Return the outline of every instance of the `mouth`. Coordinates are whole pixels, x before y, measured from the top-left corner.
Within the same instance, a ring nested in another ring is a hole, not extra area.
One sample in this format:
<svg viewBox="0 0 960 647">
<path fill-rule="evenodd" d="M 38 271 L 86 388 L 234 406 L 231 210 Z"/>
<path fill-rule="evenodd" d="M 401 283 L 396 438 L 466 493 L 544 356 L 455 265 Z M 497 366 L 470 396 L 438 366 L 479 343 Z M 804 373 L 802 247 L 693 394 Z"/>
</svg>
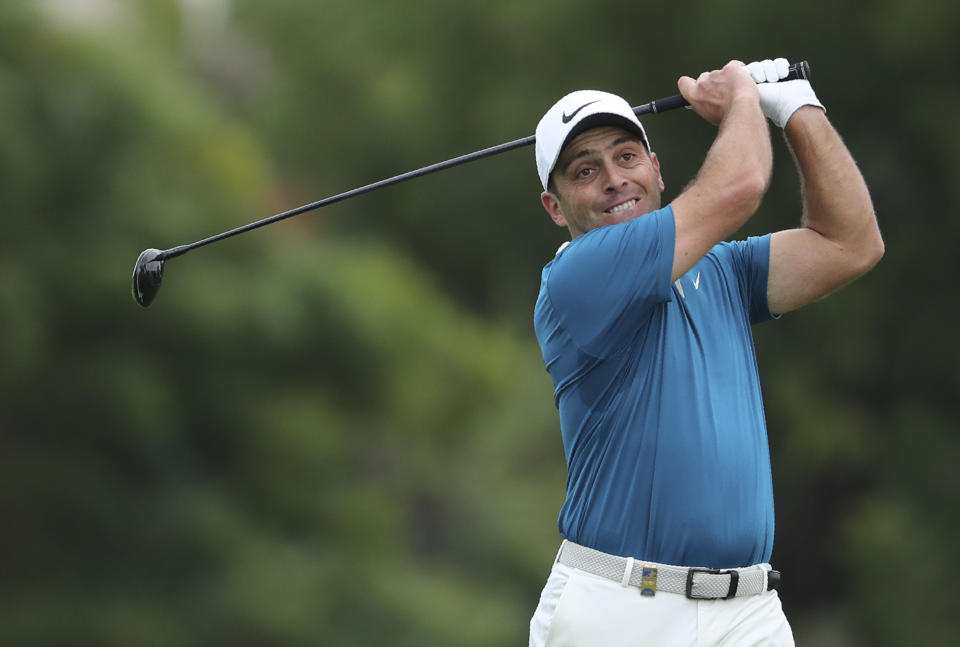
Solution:
<svg viewBox="0 0 960 647">
<path fill-rule="evenodd" d="M 616 205 L 606 210 L 605 209 L 605 213 L 614 214 L 625 211 L 634 207 L 637 203 L 637 199 L 630 199 L 630 200 Z"/>
</svg>

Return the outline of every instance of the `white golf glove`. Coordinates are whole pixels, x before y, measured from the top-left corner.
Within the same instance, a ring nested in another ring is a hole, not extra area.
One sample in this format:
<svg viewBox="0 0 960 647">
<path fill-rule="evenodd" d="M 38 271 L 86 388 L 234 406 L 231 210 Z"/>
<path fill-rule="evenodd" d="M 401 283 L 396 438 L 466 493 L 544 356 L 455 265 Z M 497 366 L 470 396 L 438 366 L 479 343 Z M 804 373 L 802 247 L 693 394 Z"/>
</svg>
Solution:
<svg viewBox="0 0 960 647">
<path fill-rule="evenodd" d="M 802 106 L 811 105 L 825 109 L 816 96 L 808 80 L 796 80 L 777 82 L 788 76 L 789 62 L 783 58 L 753 62 L 746 66 L 754 80 L 758 85 L 761 107 L 765 116 L 782 129 L 794 112 Z"/>
</svg>

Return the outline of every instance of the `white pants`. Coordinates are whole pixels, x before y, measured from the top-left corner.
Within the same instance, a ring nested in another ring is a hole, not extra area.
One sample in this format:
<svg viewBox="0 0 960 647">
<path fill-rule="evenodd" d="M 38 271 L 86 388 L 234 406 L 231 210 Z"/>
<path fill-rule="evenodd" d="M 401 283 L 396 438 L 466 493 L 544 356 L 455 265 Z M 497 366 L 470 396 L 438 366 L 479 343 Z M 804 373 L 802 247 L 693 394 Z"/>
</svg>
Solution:
<svg viewBox="0 0 960 647">
<path fill-rule="evenodd" d="M 584 572 L 555 562 L 531 622 L 529 647 L 646 647 L 650 646 L 691 647 L 794 647 L 792 632 L 784 614 L 776 591 L 725 600 L 690 600 L 683 595 L 658 591 L 653 597 L 641 596 L 639 589 Z"/>
</svg>

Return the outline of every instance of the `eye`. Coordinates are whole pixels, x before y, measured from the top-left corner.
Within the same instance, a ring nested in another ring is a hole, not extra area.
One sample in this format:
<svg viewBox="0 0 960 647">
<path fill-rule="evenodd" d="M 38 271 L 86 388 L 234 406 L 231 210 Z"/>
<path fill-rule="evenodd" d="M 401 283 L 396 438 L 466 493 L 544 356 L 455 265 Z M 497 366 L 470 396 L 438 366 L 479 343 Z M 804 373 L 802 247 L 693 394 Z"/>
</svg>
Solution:
<svg viewBox="0 0 960 647">
<path fill-rule="evenodd" d="M 626 151 L 621 154 L 621 159 L 625 162 L 629 162 L 633 160 L 637 157 L 636 153 L 632 151 Z"/>
<path fill-rule="evenodd" d="M 582 179 L 588 177 L 592 174 L 593 170 L 591 167 L 583 167 L 577 170 L 574 177 L 577 179 Z"/>
</svg>

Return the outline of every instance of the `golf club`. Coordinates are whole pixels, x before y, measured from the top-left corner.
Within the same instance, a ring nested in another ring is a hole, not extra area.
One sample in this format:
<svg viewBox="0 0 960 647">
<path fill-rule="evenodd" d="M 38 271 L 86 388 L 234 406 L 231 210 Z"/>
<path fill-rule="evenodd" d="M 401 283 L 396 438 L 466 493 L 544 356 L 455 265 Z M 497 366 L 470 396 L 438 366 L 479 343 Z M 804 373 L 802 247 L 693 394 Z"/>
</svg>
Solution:
<svg viewBox="0 0 960 647">
<path fill-rule="evenodd" d="M 164 250 L 146 249 L 138 257 L 132 274 L 132 293 L 137 303 L 145 308 L 153 302 L 162 282 L 165 262 L 200 247 L 316 209 L 384 187 L 532 144 L 535 140 L 535 135 L 523 138 L 471 153 L 408 172 L 292 209 L 198 241 Z M 633 108 L 635 115 L 656 114 L 690 105 L 682 96 L 678 94 L 650 102 Z M 810 79 L 810 66 L 805 60 L 791 65 L 789 73 L 783 80 Z"/>
</svg>

